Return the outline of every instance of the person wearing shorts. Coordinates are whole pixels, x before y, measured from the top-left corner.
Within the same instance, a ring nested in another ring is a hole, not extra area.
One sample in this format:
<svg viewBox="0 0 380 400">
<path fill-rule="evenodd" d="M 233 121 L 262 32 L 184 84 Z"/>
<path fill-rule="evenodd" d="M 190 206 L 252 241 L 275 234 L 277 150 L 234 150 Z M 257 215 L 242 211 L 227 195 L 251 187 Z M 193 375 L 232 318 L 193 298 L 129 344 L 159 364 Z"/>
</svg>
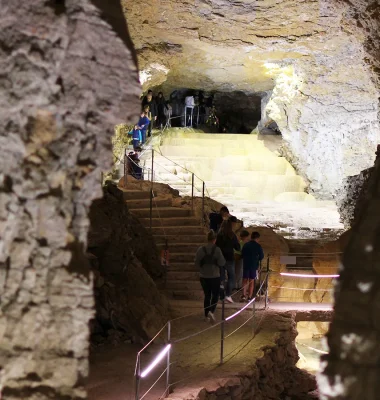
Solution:
<svg viewBox="0 0 380 400">
<path fill-rule="evenodd" d="M 264 253 L 262 248 L 259 242 L 260 238 L 260 234 L 257 232 L 253 232 L 251 235 L 251 240 L 244 244 L 242 251 L 243 267 L 243 294 L 240 301 L 248 301 L 252 300 L 254 293 L 254 285 L 257 274 L 261 260 L 264 258 Z"/>
</svg>

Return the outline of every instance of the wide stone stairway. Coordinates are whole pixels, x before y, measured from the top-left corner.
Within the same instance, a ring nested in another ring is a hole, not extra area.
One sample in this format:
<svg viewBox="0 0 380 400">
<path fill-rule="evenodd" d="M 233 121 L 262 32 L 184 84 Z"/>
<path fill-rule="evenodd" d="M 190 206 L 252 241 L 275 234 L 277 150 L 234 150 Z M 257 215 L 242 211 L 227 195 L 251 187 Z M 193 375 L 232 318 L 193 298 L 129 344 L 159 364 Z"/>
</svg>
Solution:
<svg viewBox="0 0 380 400">
<path fill-rule="evenodd" d="M 199 274 L 196 269 L 194 263 L 195 253 L 198 247 L 205 243 L 205 230 L 201 225 L 201 221 L 193 216 L 190 209 L 172 206 L 173 198 L 170 194 L 161 194 L 154 192 L 153 208 L 152 215 L 152 234 L 159 250 L 163 250 L 167 242 L 170 254 L 170 264 L 167 271 L 166 292 L 168 296 L 178 299 L 198 299 L 202 298 L 202 293 L 199 281 Z M 127 205 L 131 213 L 139 218 L 144 227 L 150 230 L 150 192 L 146 190 L 128 190 L 124 190 Z"/>
<path fill-rule="evenodd" d="M 307 228 L 307 232 L 324 229 L 342 230 L 335 202 L 318 200 L 306 192 L 306 183 L 286 159 L 268 149 L 256 134 L 210 134 L 190 129 L 172 128 L 165 132 L 154 147 L 156 151 L 154 155 L 154 181 L 169 184 L 172 188 L 177 189 L 182 196 L 191 195 L 202 196 L 202 181 L 206 182 L 206 196 L 228 206 L 233 214 L 244 221 L 246 226 L 253 225 L 269 225 L 279 232 L 287 232 L 293 235 L 295 231 Z M 141 158 L 148 169 L 151 164 L 151 152 L 147 151 Z M 194 173 L 194 186 L 192 190 L 192 173 Z"/>
</svg>

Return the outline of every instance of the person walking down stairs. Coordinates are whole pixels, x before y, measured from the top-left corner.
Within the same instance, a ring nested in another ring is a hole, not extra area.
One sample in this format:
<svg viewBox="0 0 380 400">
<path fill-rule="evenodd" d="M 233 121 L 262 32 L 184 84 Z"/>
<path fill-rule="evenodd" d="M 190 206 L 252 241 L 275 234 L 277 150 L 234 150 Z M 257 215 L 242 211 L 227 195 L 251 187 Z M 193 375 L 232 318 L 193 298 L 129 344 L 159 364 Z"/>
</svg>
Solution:
<svg viewBox="0 0 380 400">
<path fill-rule="evenodd" d="M 225 260 L 219 247 L 216 246 L 216 236 L 214 232 L 210 231 L 207 236 L 207 245 L 201 247 L 197 250 L 195 258 L 195 263 L 200 272 L 200 280 L 204 295 L 204 309 L 205 319 L 213 323 L 215 322 L 215 318 L 214 313 L 219 299 L 220 279 L 220 270 L 225 264 Z"/>
<path fill-rule="evenodd" d="M 235 286 L 235 269 L 234 250 L 239 251 L 240 249 L 240 245 L 236 235 L 233 231 L 232 226 L 231 218 L 227 219 L 229 220 L 224 220 L 221 226 L 217 236 L 216 244 L 221 250 L 226 262 L 222 269 L 221 276 L 221 281 L 225 282 L 227 274 L 227 284 L 225 284 L 226 295 L 225 299 L 232 304 L 234 302 L 231 296 L 233 290 Z"/>
</svg>

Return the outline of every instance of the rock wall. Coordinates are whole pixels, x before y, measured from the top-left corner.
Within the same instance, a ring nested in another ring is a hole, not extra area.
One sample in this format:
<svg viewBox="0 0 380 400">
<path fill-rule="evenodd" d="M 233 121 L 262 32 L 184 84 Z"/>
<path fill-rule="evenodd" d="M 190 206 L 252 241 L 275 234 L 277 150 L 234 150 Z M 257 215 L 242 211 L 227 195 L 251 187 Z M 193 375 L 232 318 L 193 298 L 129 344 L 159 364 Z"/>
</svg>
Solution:
<svg viewBox="0 0 380 400">
<path fill-rule="evenodd" d="M 96 316 L 92 331 L 94 343 L 106 341 L 110 336 L 113 341 L 117 335 L 134 340 L 140 339 L 144 340 L 151 339 L 165 324 L 169 318 L 166 299 L 160 294 L 155 282 L 163 281 L 165 270 L 161 265 L 153 238 L 137 219 L 129 213 L 123 199 L 123 193 L 114 185 L 109 183 L 104 189 L 104 196 L 92 204 L 90 214 L 91 225 L 88 238 L 88 252 L 94 256 L 91 261 L 92 268 L 95 273 L 95 286 Z"/>
<path fill-rule="evenodd" d="M 360 174 L 348 177 L 345 181 L 342 189 L 336 198 L 341 220 L 347 229 L 351 227 L 354 223 L 355 219 L 357 219 L 358 213 L 367 199 L 368 195 L 368 182 L 374 169 L 373 167 L 362 171 Z M 377 158 L 380 154 L 378 145 Z"/>
<path fill-rule="evenodd" d="M 87 240 L 89 206 L 95 198 L 101 196 L 100 179 L 101 171 L 108 168 L 112 162 L 111 141 L 114 125 L 135 116 L 138 109 L 138 85 L 136 64 L 118 1 L 75 1 L 15 0 L 1 4 L 0 37 L 1 68 L 0 85 L 0 283 L 1 302 L 0 323 L 0 397 L 8 400 L 21 399 L 85 399 L 83 384 L 88 372 L 89 320 L 94 316 L 93 281 L 84 252 Z"/>
<path fill-rule="evenodd" d="M 278 64 L 273 66 L 275 71 L 281 71 L 276 80 L 276 85 L 266 109 L 266 114 L 278 124 L 286 144 L 285 154 L 296 168 L 310 183 L 309 190 L 319 197 L 328 199 L 335 196 L 340 190 L 345 177 L 357 174 L 362 170 L 369 167 L 374 162 L 374 151 L 380 139 L 380 131 L 378 119 L 378 94 L 372 80 L 373 76 L 369 68 L 364 62 L 365 55 L 362 45 L 356 37 L 344 35 L 337 31 L 337 36 L 328 39 L 316 49 L 308 60 L 298 60 L 290 66 Z M 336 25 L 342 24 L 342 20 L 336 19 Z"/>
<path fill-rule="evenodd" d="M 322 371 L 318 378 L 322 399 L 377 399 L 380 388 L 380 383 L 378 379 L 378 349 L 380 345 L 378 332 L 379 328 L 378 318 L 379 312 L 379 235 L 380 217 L 378 212 L 379 204 L 380 162 L 377 158 L 372 174 L 369 179 L 365 198 L 356 213 L 351 236 L 343 258 L 341 275 L 335 295 L 335 315 L 329 332 L 327 336 L 330 353 L 322 358 Z M 379 86 L 380 58 L 379 54 L 380 38 L 379 3 L 362 1 L 354 2 L 347 2 L 350 6 L 350 15 L 352 27 L 356 27 L 366 38 L 367 59 L 377 76 L 376 82 Z"/>
</svg>

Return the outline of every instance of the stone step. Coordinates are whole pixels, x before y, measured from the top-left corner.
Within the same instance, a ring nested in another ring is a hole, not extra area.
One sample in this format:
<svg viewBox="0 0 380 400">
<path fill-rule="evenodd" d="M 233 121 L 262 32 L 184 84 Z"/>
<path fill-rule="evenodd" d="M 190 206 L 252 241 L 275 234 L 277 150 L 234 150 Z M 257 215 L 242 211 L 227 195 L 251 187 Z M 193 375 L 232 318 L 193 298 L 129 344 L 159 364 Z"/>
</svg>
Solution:
<svg viewBox="0 0 380 400">
<path fill-rule="evenodd" d="M 182 290 L 180 291 L 186 290 L 191 291 L 202 290 L 201 283 L 200 285 L 199 279 L 182 281 L 184 280 L 169 280 L 169 278 L 166 282 L 166 290 Z"/>
<path fill-rule="evenodd" d="M 198 244 L 199 243 L 172 243 L 168 241 L 168 247 L 170 252 L 179 253 L 189 253 L 193 255 L 195 258 L 195 254 L 198 248 L 203 244 L 202 242 Z M 157 248 L 161 250 L 165 248 L 165 243 L 156 244 Z"/>
<path fill-rule="evenodd" d="M 194 263 L 195 255 L 194 253 L 177 253 L 171 252 L 170 254 L 170 258 L 171 262 L 175 263 L 178 262 L 185 262 L 190 263 L 190 262 Z"/>
<path fill-rule="evenodd" d="M 175 218 L 152 218 L 152 227 L 177 227 L 177 229 L 181 229 L 186 226 L 187 227 L 200 227 L 201 221 L 196 218 L 192 217 L 179 217 Z M 140 218 L 141 223 L 146 227 L 150 226 L 150 218 Z"/>
<path fill-rule="evenodd" d="M 191 216 L 191 209 L 185 209 L 177 207 L 156 207 L 156 203 L 153 203 L 152 214 L 154 218 L 168 218 L 187 217 Z M 132 214 L 139 218 L 150 218 L 150 208 L 140 208 L 138 209 L 136 208 L 131 210 Z"/>
<path fill-rule="evenodd" d="M 206 242 L 206 233 L 205 233 L 201 235 L 166 235 L 168 236 L 162 235 L 154 235 L 155 240 L 157 245 L 160 244 L 165 243 L 166 239 L 167 239 L 169 243 L 196 243 L 205 244 Z"/>
<path fill-rule="evenodd" d="M 187 235 L 204 235 L 204 229 L 199 223 L 199 226 L 166 226 L 162 227 L 161 225 L 159 226 L 152 226 L 152 233 L 155 237 L 155 235 L 161 236 L 166 235 L 172 236 L 173 235 L 183 236 L 187 237 Z M 149 220 L 148 223 L 146 227 L 149 229 Z"/>
<path fill-rule="evenodd" d="M 126 200 L 126 205 L 127 203 L 129 210 L 136 209 L 141 209 L 150 208 L 150 198 L 148 197 L 149 198 L 140 199 Z M 153 202 L 154 206 L 163 207 L 171 207 L 172 205 L 172 198 L 168 197 L 170 198 L 165 198 L 163 199 L 159 198 L 155 198 Z"/>
<path fill-rule="evenodd" d="M 173 262 L 171 259 L 170 264 L 167 269 L 168 273 L 173 272 L 196 272 L 197 270 L 197 268 L 194 263 L 194 259 L 193 258 L 192 262 Z"/>
<path fill-rule="evenodd" d="M 150 197 L 150 193 L 149 191 L 137 190 L 123 190 L 123 195 L 125 200 L 130 200 L 145 199 L 149 199 Z"/>
<path fill-rule="evenodd" d="M 199 272 L 195 271 L 168 271 L 167 273 L 167 277 L 168 281 L 195 281 L 199 282 Z"/>
</svg>

